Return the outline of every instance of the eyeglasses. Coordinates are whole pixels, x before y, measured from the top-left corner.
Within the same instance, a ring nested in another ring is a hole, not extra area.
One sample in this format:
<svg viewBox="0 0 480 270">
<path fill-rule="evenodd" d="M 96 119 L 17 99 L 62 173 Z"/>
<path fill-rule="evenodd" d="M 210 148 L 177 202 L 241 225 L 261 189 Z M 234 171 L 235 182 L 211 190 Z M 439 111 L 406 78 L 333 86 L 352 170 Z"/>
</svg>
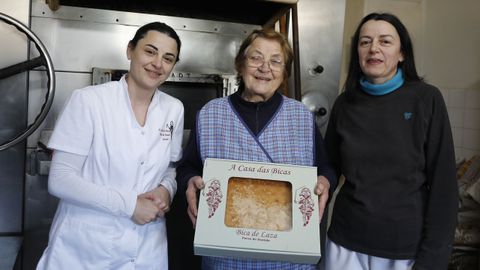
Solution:
<svg viewBox="0 0 480 270">
<path fill-rule="evenodd" d="M 285 64 L 279 59 L 277 59 L 273 58 L 267 61 L 261 56 L 257 55 L 249 55 L 251 56 L 247 56 L 247 65 L 250 67 L 258 68 L 264 65 L 265 62 L 267 62 L 269 67 L 272 71 L 282 71 Z"/>
</svg>

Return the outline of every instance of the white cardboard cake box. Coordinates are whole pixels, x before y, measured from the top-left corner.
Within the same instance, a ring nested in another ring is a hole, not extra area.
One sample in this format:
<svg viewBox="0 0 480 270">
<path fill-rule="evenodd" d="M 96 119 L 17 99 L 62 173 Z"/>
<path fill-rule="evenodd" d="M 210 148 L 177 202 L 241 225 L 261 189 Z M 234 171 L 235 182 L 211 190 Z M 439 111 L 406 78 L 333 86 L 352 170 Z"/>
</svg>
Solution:
<svg viewBox="0 0 480 270">
<path fill-rule="evenodd" d="M 205 186 L 200 193 L 197 221 L 194 240 L 194 251 L 195 255 L 208 256 L 253 258 L 265 260 L 284 261 L 299 263 L 316 264 L 321 257 L 320 246 L 318 196 L 313 193 L 317 177 L 317 167 L 240 161 L 210 158 L 205 160 L 203 175 Z M 228 182 L 233 177 L 289 182 L 291 186 L 291 226 L 289 230 L 282 231 L 253 228 L 232 227 L 225 225 L 225 217 Z"/>
</svg>

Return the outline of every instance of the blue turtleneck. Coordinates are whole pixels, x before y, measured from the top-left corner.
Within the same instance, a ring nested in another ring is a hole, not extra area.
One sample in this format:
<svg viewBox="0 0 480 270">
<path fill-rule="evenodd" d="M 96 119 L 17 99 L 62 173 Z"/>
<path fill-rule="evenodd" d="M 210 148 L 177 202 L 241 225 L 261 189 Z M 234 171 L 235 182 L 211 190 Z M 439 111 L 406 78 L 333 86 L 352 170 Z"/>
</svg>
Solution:
<svg viewBox="0 0 480 270">
<path fill-rule="evenodd" d="M 382 84 L 373 84 L 369 82 L 362 76 L 360 80 L 360 83 L 362 90 L 371 95 L 376 95 L 376 96 L 388 94 L 388 93 L 392 92 L 402 86 L 404 82 L 403 72 L 401 68 L 398 68 L 396 75 L 393 78 Z"/>
</svg>

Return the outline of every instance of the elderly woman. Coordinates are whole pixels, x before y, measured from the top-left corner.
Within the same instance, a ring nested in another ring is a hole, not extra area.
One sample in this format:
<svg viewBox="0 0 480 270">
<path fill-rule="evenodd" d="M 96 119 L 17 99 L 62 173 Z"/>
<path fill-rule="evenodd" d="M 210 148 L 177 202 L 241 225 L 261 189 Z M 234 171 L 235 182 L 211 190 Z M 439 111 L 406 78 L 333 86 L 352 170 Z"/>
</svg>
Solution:
<svg viewBox="0 0 480 270">
<path fill-rule="evenodd" d="M 178 180 L 181 185 L 188 186 L 186 194 L 190 219 L 195 225 L 197 214 L 197 191 L 204 186 L 202 178 L 203 163 L 206 158 L 217 158 L 314 166 L 318 167 L 318 177 L 315 191 L 319 196 L 319 203 L 322 214 L 329 195 L 330 180 L 336 179 L 329 165 L 321 136 L 316 127 L 313 116 L 302 103 L 283 96 L 276 91 L 285 88 L 290 74 L 293 55 L 287 40 L 278 32 L 266 30 L 254 30 L 243 42 L 235 59 L 235 67 L 238 73 L 239 90 L 230 96 L 213 100 L 204 106 L 198 114 L 196 127 L 184 152 L 184 157 L 178 168 Z M 202 269 L 316 269 L 316 265 L 306 265 L 248 259 L 211 257 L 203 257 Z"/>
<path fill-rule="evenodd" d="M 160 22 L 153 22 L 140 27 L 126 49 L 126 55 L 130 62 L 129 72 L 117 81 L 75 90 L 58 120 L 49 144 L 54 152 L 48 183 L 50 193 L 59 198 L 60 202 L 51 228 L 48 245 L 36 269 L 168 269 L 166 228 L 164 216 L 176 191 L 175 168 L 169 165 L 181 158 L 184 108 L 180 101 L 162 92 L 158 88 L 169 76 L 179 57 L 181 42 L 176 32 L 169 26 Z"/>
<path fill-rule="evenodd" d="M 456 221 L 457 201 L 457 189 L 454 150 L 447 112 L 441 93 L 437 88 L 422 81 L 415 68 L 412 44 L 406 29 L 399 19 L 393 15 L 372 13 L 366 16 L 360 23 L 352 40 L 350 65 L 344 92 L 337 99 L 333 107 L 326 135 L 326 146 L 333 165 L 339 175 L 344 174 L 345 182 L 336 199 L 328 235 L 326 255 L 326 270 L 393 270 L 422 269 L 437 270 L 446 269 L 450 254 Z"/>
</svg>

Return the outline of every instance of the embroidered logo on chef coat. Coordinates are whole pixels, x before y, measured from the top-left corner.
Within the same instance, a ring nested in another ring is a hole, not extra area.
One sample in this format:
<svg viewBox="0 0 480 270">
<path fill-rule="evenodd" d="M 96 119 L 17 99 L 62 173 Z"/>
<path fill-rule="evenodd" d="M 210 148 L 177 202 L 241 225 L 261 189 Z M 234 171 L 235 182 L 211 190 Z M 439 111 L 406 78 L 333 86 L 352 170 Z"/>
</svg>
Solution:
<svg viewBox="0 0 480 270">
<path fill-rule="evenodd" d="M 162 140 L 167 140 L 172 138 L 174 129 L 174 123 L 175 122 L 171 121 L 165 125 L 165 128 L 161 128 L 159 129 L 160 135 L 162 138 Z"/>
<path fill-rule="evenodd" d="M 403 116 L 404 114 L 404 119 L 406 120 L 410 120 L 413 114 L 412 112 L 404 112 Z"/>
<path fill-rule="evenodd" d="M 173 121 L 170 121 L 170 123 L 166 124 L 166 127 L 169 129 L 170 133 L 170 137 L 172 137 L 174 128 L 174 124 Z"/>
</svg>

